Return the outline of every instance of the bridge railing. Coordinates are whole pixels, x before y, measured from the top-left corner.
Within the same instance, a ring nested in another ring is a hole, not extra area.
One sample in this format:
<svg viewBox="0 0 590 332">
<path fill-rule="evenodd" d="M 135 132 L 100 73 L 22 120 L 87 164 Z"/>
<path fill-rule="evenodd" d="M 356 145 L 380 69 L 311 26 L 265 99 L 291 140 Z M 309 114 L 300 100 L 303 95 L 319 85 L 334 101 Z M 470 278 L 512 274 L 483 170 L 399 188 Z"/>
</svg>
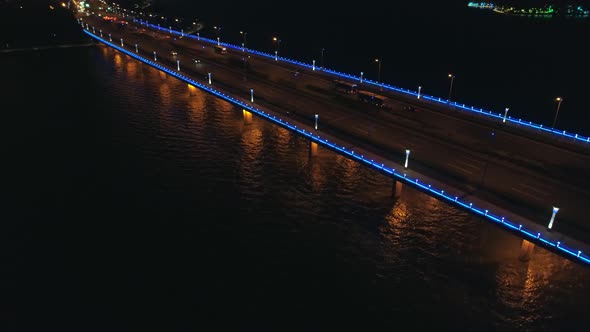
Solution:
<svg viewBox="0 0 590 332">
<path fill-rule="evenodd" d="M 407 177 L 407 173 L 398 171 L 394 168 L 385 165 L 345 147 L 329 140 L 311 130 L 299 127 L 281 118 L 257 108 L 247 101 L 233 97 L 210 86 L 196 81 L 178 72 L 106 40 L 85 29 L 84 32 L 92 37 L 113 48 L 183 81 L 210 93 L 235 105 L 239 106 L 289 130 L 294 132 L 351 159 L 356 160 L 372 168 L 397 180 L 412 186 L 430 195 L 441 199 L 451 205 L 478 215 L 517 234 L 527 240 L 559 253 L 573 260 L 587 265 L 590 264 L 590 256 L 580 250 L 566 246 L 559 241 L 552 240 L 549 235 L 534 231 L 514 222 L 508 220 L 504 217 L 494 214 L 487 209 L 475 206 L 470 202 L 460 200 L 458 196 L 450 194 L 444 190 L 436 188 L 429 184 L 422 181 L 418 178 Z"/>
<path fill-rule="evenodd" d="M 274 60 L 286 62 L 306 68 L 326 72 L 340 77 L 354 80 L 378 87 L 415 97 L 423 98 L 443 106 L 453 106 L 461 110 L 475 113 L 493 118 L 497 120 L 504 120 L 504 115 L 500 113 L 496 113 L 491 111 L 442 98 L 430 95 L 423 94 L 416 90 L 405 89 L 385 83 L 363 78 L 363 77 L 327 68 L 318 69 L 312 64 L 264 52 L 249 48 L 245 48 L 248 52 Z M 559 138 L 573 139 L 575 142 L 586 143 L 590 146 L 590 136 L 585 136 L 559 129 L 545 126 L 528 121 L 523 119 L 506 116 L 505 122 L 534 129 L 546 133 L 555 135 Z M 197 35 L 184 33 L 168 28 L 164 28 L 150 23 L 144 20 L 140 20 L 134 19 L 134 21 L 144 25 L 176 35 L 204 41 L 216 45 L 219 41 Z M 241 51 L 243 46 L 224 42 L 219 42 L 219 44 L 229 48 Z"/>
</svg>

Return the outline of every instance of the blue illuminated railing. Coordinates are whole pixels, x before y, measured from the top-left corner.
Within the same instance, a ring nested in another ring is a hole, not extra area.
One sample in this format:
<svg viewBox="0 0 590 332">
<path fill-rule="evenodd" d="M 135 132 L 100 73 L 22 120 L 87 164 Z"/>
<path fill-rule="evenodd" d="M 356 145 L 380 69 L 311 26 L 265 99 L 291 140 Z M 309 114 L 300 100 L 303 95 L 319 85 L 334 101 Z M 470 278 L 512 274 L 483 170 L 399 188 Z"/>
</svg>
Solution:
<svg viewBox="0 0 590 332">
<path fill-rule="evenodd" d="M 507 116 L 505 121 L 515 124 L 536 129 L 546 133 L 554 134 L 560 137 L 570 138 L 576 141 L 590 143 L 590 136 L 585 136 L 545 126 L 528 121 Z M 322 68 L 321 70 L 328 73 L 345 78 L 364 82 L 365 83 L 412 96 L 418 97 L 419 92 L 412 90 L 397 87 L 384 83 L 378 82 L 357 76 L 326 68 Z M 504 115 L 500 113 L 496 113 L 472 106 L 469 106 L 438 97 L 427 95 L 420 93 L 420 97 L 436 103 L 454 106 L 462 110 L 474 112 L 486 116 L 490 116 L 500 120 L 504 120 Z M 181 32 L 168 28 L 163 28 L 145 21 L 134 19 L 134 21 L 147 26 L 173 34 L 186 37 L 205 41 L 205 42 L 217 44 L 218 40 L 215 40 Z M 301 66 L 310 69 L 314 69 L 314 65 L 280 56 L 276 56 L 276 59 L 282 61 Z M 275 60 L 275 55 L 247 48 L 247 52 Z M 235 45 L 230 43 L 220 42 L 223 46 L 237 50 L 242 51 L 242 46 Z"/>
<path fill-rule="evenodd" d="M 438 198 L 442 198 L 448 203 L 470 211 L 478 215 L 519 234 L 527 240 L 558 251 L 573 259 L 590 265 L 590 257 L 579 250 L 569 248 L 557 241 L 556 242 L 543 238 L 541 233 L 525 229 L 522 225 L 513 223 L 502 217 L 492 214 L 488 210 L 479 208 L 470 203 L 459 200 L 458 196 L 449 195 L 440 189 L 434 188 L 429 184 L 421 183 L 418 178 L 409 178 L 406 173 L 397 172 L 394 168 L 390 168 L 351 150 L 333 143 L 317 134 L 298 127 L 281 118 L 261 110 L 241 100 L 216 90 L 209 86 L 192 79 L 175 71 L 108 41 L 84 29 L 85 33 L 109 46 L 164 72 L 227 101 L 250 111 L 272 122 L 299 134 L 321 145 L 331 149 L 354 160 L 359 161 L 402 182 L 412 185 Z"/>
</svg>

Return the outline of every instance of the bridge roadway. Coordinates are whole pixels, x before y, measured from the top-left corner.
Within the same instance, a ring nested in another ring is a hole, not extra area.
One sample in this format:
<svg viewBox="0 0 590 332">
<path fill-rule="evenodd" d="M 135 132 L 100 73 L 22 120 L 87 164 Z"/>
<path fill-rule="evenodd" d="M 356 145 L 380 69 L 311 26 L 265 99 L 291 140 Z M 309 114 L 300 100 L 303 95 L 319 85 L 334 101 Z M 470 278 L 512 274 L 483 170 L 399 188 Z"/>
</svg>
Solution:
<svg viewBox="0 0 590 332">
<path fill-rule="evenodd" d="M 124 39 L 125 48 L 134 52 L 137 43 L 139 55 L 153 60 L 153 51 L 157 52 L 157 62 L 175 70 L 179 59 L 181 72 L 203 83 L 207 83 L 207 73 L 212 73 L 212 86 L 244 100 L 250 100 L 250 89 L 254 89 L 255 105 L 264 106 L 285 117 L 313 126 L 314 114 L 319 114 L 319 131 L 342 140 L 347 147 L 363 151 L 384 163 L 403 163 L 406 148 L 411 150 L 408 175 L 414 172 L 442 188 L 454 188 L 462 201 L 469 201 L 481 207 L 489 206 L 491 211 L 536 229 L 544 234 L 554 205 L 560 207 L 551 236 L 573 248 L 584 248 L 590 241 L 590 224 L 585 218 L 590 200 L 589 181 L 590 149 L 573 142 L 569 142 L 542 135 L 523 128 L 508 127 L 500 121 L 492 121 L 480 116 L 468 115 L 449 108 L 362 84 L 362 88 L 390 97 L 385 108 L 381 108 L 358 101 L 354 96 L 335 91 L 331 85 L 336 76 L 319 70 L 314 71 L 228 47 L 229 54 L 215 54 L 212 43 L 176 36 L 138 24 L 131 24 L 122 30 L 96 17 L 82 16 L 83 21 L 108 40 L 110 32 L 114 44 L 120 45 L 120 38 Z M 413 104 L 417 111 L 402 110 L 402 105 Z"/>
</svg>

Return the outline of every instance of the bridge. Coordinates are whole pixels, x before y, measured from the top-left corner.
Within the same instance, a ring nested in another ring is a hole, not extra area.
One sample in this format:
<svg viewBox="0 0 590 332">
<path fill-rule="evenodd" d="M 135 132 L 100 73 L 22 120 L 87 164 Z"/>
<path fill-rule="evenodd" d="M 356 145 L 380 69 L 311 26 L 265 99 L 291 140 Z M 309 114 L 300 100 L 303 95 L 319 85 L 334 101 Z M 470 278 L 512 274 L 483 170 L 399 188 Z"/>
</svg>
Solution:
<svg viewBox="0 0 590 332">
<path fill-rule="evenodd" d="M 392 178 L 392 195 L 399 198 L 405 186 L 410 186 L 497 225 L 522 238 L 521 259 L 527 260 L 536 244 L 584 265 L 590 265 L 590 223 L 586 221 L 587 203 L 590 198 L 589 184 L 590 138 L 512 118 L 505 113 L 498 114 L 375 81 L 325 68 L 279 56 L 278 51 L 271 54 L 207 38 L 153 25 L 146 21 L 134 19 L 126 28 L 120 29 L 97 16 L 78 16 L 85 33 L 99 42 L 187 83 L 187 93 L 199 88 L 242 108 L 245 122 L 251 122 L 254 114 L 305 137 L 309 140 L 311 157 L 320 152 L 317 147 L 325 147 L 368 166 Z M 334 80 L 344 80 L 356 83 L 358 88 L 385 97 L 383 106 L 359 101 L 355 94 L 334 90 Z M 215 52 L 215 46 L 224 46 L 228 53 Z"/>
</svg>

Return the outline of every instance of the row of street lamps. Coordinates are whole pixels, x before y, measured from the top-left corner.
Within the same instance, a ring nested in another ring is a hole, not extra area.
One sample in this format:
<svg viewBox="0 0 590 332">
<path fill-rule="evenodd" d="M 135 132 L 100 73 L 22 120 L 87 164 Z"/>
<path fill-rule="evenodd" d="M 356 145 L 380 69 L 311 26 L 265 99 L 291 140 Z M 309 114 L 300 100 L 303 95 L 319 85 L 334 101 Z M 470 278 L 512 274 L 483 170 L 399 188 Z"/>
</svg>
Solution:
<svg viewBox="0 0 590 332">
<path fill-rule="evenodd" d="M 449 92 L 447 102 L 450 104 L 452 96 L 453 85 L 455 77 L 455 75 L 449 72 L 448 77 L 450 79 Z M 382 58 L 375 58 L 375 63 L 377 63 L 377 82 L 381 84 L 381 72 Z M 557 119 L 558 115 L 563 98 L 562 97 L 558 97 L 554 100 L 558 102 L 556 111 L 552 126 L 554 129 Z M 280 44 L 282 40 L 275 36 L 272 39 L 272 41 L 275 45 L 275 60 L 278 60 L 278 53 Z M 246 40 L 247 42 L 247 32 L 241 30 L 240 33 L 243 37 L 242 48 L 242 52 L 247 50 Z M 320 68 L 324 68 L 324 56 L 325 48 L 321 48 L 320 61 Z M 220 45 L 220 37 L 221 27 L 216 26 L 212 27 L 217 31 L 217 44 Z M 505 111 L 503 119 L 503 123 L 505 123 L 507 115 L 509 108 L 505 108 Z M 422 86 L 419 86 L 418 89 L 417 99 L 420 99 Z M 361 76 L 360 81 L 362 84 L 363 76 L 363 72 L 361 72 Z M 315 71 L 315 60 L 313 60 L 313 67 Z M 108 38 L 112 41 L 110 33 Z M 383 89 L 382 85 L 380 85 L 381 92 Z M 154 51 L 154 59 L 157 57 Z M 121 45 L 123 45 L 123 41 L 121 38 Z M 102 30 L 101 35 L 102 37 Z M 137 50 L 137 44 L 136 47 Z"/>
<path fill-rule="evenodd" d="M 553 207 L 551 218 L 547 227 L 548 231 L 552 230 L 556 214 L 560 209 L 557 207 Z M 556 113 L 553 122 L 553 126 L 555 125 L 560 107 L 563 98 L 559 97 L 555 99 L 558 103 Z M 408 168 L 410 149 L 406 149 L 405 152 L 404 169 Z M 449 93 L 449 103 L 451 98 L 453 82 L 456 75 L 450 74 L 447 75 L 451 79 Z M 318 122 L 319 114 L 314 114 L 314 129 L 318 131 Z M 250 89 L 250 102 L 254 104 L 254 89 Z M 208 71 L 208 84 L 212 85 L 212 73 Z M 374 59 L 379 64 L 378 71 L 378 79 L 380 79 L 380 69 L 381 59 Z M 503 122 L 505 122 L 509 108 L 505 108 Z M 176 59 L 177 71 L 180 71 L 180 60 Z M 245 49 L 246 39 L 246 33 L 241 31 L 244 36 L 244 42 L 243 46 Z M 419 86 L 417 98 L 420 99 L 421 86 Z M 154 57 L 154 61 L 157 61 L 157 54 L 155 50 L 153 53 Z M 138 44 L 134 44 L 136 53 L 138 53 Z M 121 37 L 120 42 L 122 47 L 124 47 L 124 41 Z M 274 37 L 273 40 L 279 43 L 280 39 Z M 112 41 L 112 37 L 109 33 L 109 40 Z M 322 48 L 322 56 L 325 49 Z M 100 30 L 100 34 L 102 37 L 102 30 Z M 278 48 L 275 53 L 278 53 Z M 486 214 L 487 216 L 487 209 Z"/>
<path fill-rule="evenodd" d="M 564 99 L 562 97 L 558 97 L 554 100 L 558 102 L 556 111 L 554 119 L 552 124 L 552 128 L 554 128 L 556 123 L 561 103 Z M 455 76 L 454 74 L 449 73 L 448 76 L 450 79 L 450 83 L 449 92 L 448 96 L 447 103 L 450 103 L 451 101 L 453 85 L 454 80 Z M 503 119 L 503 123 L 507 122 L 506 121 L 506 117 L 509 109 L 508 106 L 505 110 L 505 111 Z M 417 98 L 420 99 L 420 91 L 422 87 L 420 86 L 419 85 L 418 90 Z"/>
</svg>

